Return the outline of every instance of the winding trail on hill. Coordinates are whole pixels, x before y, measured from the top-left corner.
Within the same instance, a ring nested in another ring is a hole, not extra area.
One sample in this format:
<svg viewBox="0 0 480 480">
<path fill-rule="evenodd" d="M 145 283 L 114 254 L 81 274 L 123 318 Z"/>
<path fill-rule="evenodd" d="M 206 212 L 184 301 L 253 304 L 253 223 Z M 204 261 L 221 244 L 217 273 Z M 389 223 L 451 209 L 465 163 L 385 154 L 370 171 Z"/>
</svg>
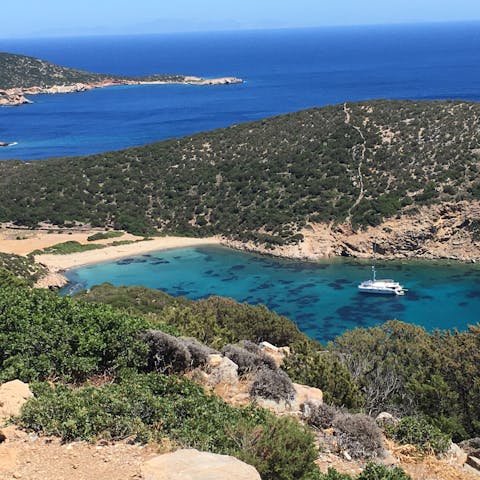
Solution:
<svg viewBox="0 0 480 480">
<path fill-rule="evenodd" d="M 359 195 L 354 203 L 348 211 L 348 214 L 346 220 L 347 223 L 351 223 L 351 213 L 359 204 L 364 197 L 364 185 L 362 172 L 363 162 L 365 161 L 366 151 L 366 141 L 365 137 L 363 133 L 359 127 L 351 123 L 351 115 L 346 103 L 345 101 L 343 107 L 345 114 L 345 124 L 351 127 L 357 131 L 360 136 L 362 140 L 362 144 L 360 146 L 361 151 L 357 169 L 360 189 Z M 354 145 L 352 148 L 352 158 L 355 163 L 357 159 L 357 153 L 359 145 Z"/>
</svg>

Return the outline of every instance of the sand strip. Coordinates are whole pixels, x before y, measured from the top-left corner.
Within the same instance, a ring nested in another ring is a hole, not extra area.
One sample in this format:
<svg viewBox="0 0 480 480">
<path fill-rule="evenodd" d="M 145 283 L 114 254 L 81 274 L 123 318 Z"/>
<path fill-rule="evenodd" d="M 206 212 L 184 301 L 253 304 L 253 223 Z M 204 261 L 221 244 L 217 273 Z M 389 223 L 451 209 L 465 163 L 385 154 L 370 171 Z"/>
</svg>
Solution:
<svg viewBox="0 0 480 480">
<path fill-rule="evenodd" d="M 103 249 L 93 250 L 77 253 L 61 255 L 44 254 L 35 256 L 35 261 L 44 264 L 48 268 L 50 272 L 55 273 L 86 265 L 117 260 L 122 258 L 134 256 L 150 252 L 170 249 L 191 247 L 203 245 L 220 245 L 221 239 L 216 237 L 206 238 L 172 237 L 162 237 L 119 246 L 109 246 Z"/>
</svg>

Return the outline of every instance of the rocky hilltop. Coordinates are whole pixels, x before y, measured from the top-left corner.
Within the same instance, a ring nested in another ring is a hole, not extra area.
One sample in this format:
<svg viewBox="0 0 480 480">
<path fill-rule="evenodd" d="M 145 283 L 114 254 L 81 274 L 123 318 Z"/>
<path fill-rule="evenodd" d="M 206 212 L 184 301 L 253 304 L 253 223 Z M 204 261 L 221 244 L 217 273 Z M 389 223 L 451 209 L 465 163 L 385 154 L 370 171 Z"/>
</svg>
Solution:
<svg viewBox="0 0 480 480">
<path fill-rule="evenodd" d="M 242 80 L 234 77 L 229 77 L 210 79 L 204 79 L 197 77 L 181 75 L 151 75 L 143 77 L 131 77 L 94 73 L 60 66 L 37 58 L 7 53 L 0 53 L 0 106 L 16 106 L 32 102 L 26 96 L 40 94 L 72 93 L 110 86 L 140 84 L 169 84 L 173 83 L 197 85 L 201 86 L 208 85 L 222 85 L 242 82 Z"/>
<path fill-rule="evenodd" d="M 363 257 L 370 255 L 372 242 L 377 240 L 378 253 L 390 258 L 403 257 L 480 259 L 480 104 L 452 102 L 370 101 L 312 109 L 193 136 L 120 151 L 83 157 L 29 162 L 0 162 L 0 220 L 34 226 L 42 220 L 60 225 L 76 222 L 119 228 L 142 234 L 156 231 L 194 236 L 222 235 L 230 245 L 289 256 L 315 258 L 336 255 Z"/>
</svg>

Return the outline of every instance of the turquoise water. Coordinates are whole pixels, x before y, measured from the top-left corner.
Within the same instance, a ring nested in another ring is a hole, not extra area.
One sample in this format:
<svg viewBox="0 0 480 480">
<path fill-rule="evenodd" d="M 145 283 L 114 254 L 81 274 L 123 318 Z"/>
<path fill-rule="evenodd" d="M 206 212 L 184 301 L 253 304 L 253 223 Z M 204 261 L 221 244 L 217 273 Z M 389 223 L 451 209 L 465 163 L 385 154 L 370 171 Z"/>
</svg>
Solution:
<svg viewBox="0 0 480 480">
<path fill-rule="evenodd" d="M 357 292 L 357 284 L 370 276 L 370 264 L 339 260 L 330 262 L 312 263 L 282 260 L 242 253 L 219 247 L 203 247 L 164 251 L 81 268 L 67 274 L 72 284 L 69 288 L 87 288 L 107 281 L 115 285 L 140 285 L 161 290 L 172 295 L 197 299 L 215 295 L 227 297 L 251 304 L 265 304 L 271 309 L 292 319 L 304 333 L 321 341 L 329 340 L 352 328 L 378 325 L 392 318 L 421 325 L 431 331 L 437 329 L 466 329 L 469 324 L 476 324 L 480 317 L 480 268 L 474 265 L 449 264 L 429 264 L 412 262 L 378 264 L 379 276 L 393 278 L 410 290 L 405 297 L 364 295 Z"/>
</svg>

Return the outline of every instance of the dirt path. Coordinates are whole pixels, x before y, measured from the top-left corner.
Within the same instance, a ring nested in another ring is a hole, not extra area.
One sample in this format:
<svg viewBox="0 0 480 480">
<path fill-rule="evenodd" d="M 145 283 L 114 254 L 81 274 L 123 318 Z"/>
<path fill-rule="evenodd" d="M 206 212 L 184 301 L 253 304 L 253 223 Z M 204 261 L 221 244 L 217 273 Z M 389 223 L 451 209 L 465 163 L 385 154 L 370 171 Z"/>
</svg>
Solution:
<svg viewBox="0 0 480 480">
<path fill-rule="evenodd" d="M 366 140 L 360 127 L 351 124 L 351 115 L 346 103 L 344 103 L 345 120 L 345 124 L 350 126 L 356 130 L 362 139 L 362 145 L 355 145 L 352 149 L 352 157 L 355 164 L 357 161 L 358 151 L 360 148 L 360 153 L 358 161 L 358 167 L 357 171 L 360 189 L 359 194 L 356 200 L 349 210 L 346 220 L 347 223 L 351 223 L 351 212 L 357 207 L 364 197 L 364 185 L 362 171 L 363 164 L 365 160 L 366 152 Z"/>
</svg>

